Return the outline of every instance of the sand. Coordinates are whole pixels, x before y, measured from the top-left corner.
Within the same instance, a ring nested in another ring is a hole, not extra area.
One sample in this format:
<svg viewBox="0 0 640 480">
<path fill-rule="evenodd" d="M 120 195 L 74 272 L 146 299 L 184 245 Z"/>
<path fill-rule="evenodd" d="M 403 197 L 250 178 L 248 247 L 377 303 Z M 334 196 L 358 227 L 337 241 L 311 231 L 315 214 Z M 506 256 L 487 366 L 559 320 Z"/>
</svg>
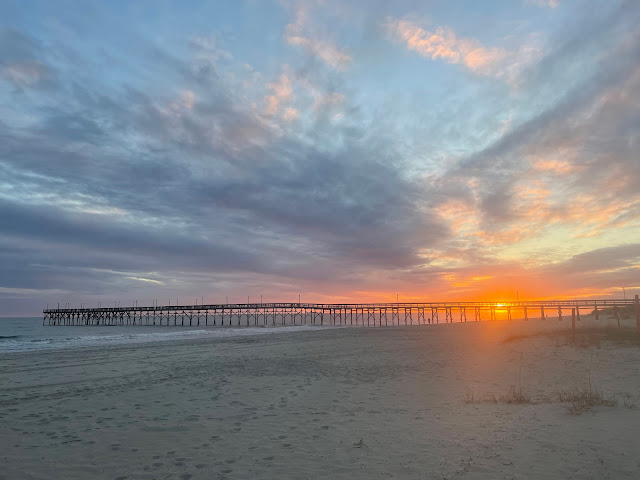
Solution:
<svg viewBox="0 0 640 480">
<path fill-rule="evenodd" d="M 628 407 L 640 404 L 640 347 L 603 342 L 598 346 L 577 348 L 556 337 L 535 336 L 504 343 L 505 338 L 524 332 L 558 327 L 557 319 L 383 328 L 345 328 L 239 338 L 2 355 L 0 379 L 0 479 L 125 479 L 276 478 L 280 479 L 429 478 L 637 478 L 640 467 L 640 409 Z M 554 398 L 559 389 L 587 386 L 590 363 L 592 387 L 617 398 L 616 407 L 595 407 L 576 416 Z M 502 395 L 519 384 L 538 404 L 467 403 L 471 392 L 475 399 L 486 394 Z"/>
</svg>

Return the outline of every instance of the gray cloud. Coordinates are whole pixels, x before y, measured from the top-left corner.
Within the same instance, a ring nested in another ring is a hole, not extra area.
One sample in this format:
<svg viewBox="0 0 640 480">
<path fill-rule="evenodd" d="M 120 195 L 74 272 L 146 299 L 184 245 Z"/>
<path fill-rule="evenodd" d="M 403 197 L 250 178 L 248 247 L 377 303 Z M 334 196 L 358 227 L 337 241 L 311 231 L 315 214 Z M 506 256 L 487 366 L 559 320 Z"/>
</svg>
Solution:
<svg viewBox="0 0 640 480">
<path fill-rule="evenodd" d="M 192 106 L 171 106 L 176 97 L 154 97 L 126 84 L 120 89 L 73 83 L 66 88 L 72 101 L 40 109 L 40 127 L 27 130 L 0 124 L 0 150 L 9 196 L 1 197 L 0 220 L 8 243 L 0 251 L 0 256 L 22 259 L 8 263 L 2 285 L 36 290 L 52 284 L 83 293 L 114 290 L 127 272 L 159 272 L 155 278 L 184 277 L 186 272 L 214 275 L 243 272 L 247 275 L 276 275 L 284 279 L 349 281 L 370 270 L 405 268 L 419 263 L 418 249 L 444 241 L 449 229 L 429 214 L 427 195 L 416 182 L 404 177 L 390 138 L 370 138 L 360 126 L 337 127 L 319 115 L 311 143 L 292 134 L 282 135 L 239 100 L 211 70 L 207 74 L 159 50 L 151 59 L 157 68 L 179 71 L 198 99 Z M 338 150 L 323 149 L 322 142 L 336 134 L 343 142 Z M 216 87 L 210 96 L 202 87 Z M 17 247 L 23 242 L 30 248 Z"/>
<path fill-rule="evenodd" d="M 636 243 L 632 244 L 626 244 L 613 247 L 605 247 L 576 255 L 565 261 L 549 268 L 548 271 L 557 274 L 587 275 L 601 271 L 613 271 L 621 269 L 632 268 L 640 261 L 640 244 Z"/>
</svg>

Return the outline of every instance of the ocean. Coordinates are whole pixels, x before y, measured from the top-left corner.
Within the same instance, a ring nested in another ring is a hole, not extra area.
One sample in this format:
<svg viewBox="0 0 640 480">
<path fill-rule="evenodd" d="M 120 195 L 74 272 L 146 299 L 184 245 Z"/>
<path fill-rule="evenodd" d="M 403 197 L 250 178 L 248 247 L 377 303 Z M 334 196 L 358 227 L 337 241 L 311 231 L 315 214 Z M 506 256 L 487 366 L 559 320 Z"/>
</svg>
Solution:
<svg viewBox="0 0 640 480">
<path fill-rule="evenodd" d="M 81 348 L 121 344 L 127 344 L 192 339 L 205 337 L 213 338 L 293 332 L 304 330 L 315 330 L 328 327 L 306 326 L 247 327 L 206 327 L 138 326 L 42 326 L 42 317 L 0 317 L 0 353 L 20 352 L 69 348 Z"/>
</svg>

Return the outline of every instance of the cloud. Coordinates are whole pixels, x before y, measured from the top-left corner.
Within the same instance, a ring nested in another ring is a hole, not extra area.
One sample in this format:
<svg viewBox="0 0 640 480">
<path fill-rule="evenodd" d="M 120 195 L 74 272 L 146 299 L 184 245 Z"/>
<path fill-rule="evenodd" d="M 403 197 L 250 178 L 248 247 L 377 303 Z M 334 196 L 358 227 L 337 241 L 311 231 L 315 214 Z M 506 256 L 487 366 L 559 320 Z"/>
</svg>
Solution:
<svg viewBox="0 0 640 480">
<path fill-rule="evenodd" d="M 534 5 L 541 7 L 546 7 L 554 9 L 560 5 L 560 0 L 525 0 L 525 4 L 529 4 Z"/>
<path fill-rule="evenodd" d="M 159 285 L 165 285 L 165 283 L 161 281 L 147 278 L 138 277 L 132 276 L 128 276 L 130 277 L 126 277 L 126 278 L 138 281 L 143 282 L 151 283 Z"/>
<path fill-rule="evenodd" d="M 632 92 L 640 88 L 639 47 L 640 30 L 630 20 L 628 25 L 617 23 L 610 25 L 610 34 L 616 33 L 616 39 L 597 60 L 587 60 L 592 75 L 584 76 L 547 109 L 513 128 L 490 146 L 463 159 L 450 174 L 451 181 L 458 176 L 466 183 L 473 178 L 486 223 L 496 226 L 520 219 L 546 226 L 549 222 L 569 225 L 578 234 L 595 235 L 612 228 L 638 222 L 639 201 L 631 185 L 640 180 L 640 171 L 635 160 L 634 148 L 637 141 L 634 131 L 638 128 L 637 103 Z M 549 193 L 531 200 L 521 196 L 523 187 L 539 181 Z M 548 68 L 544 61 L 538 68 Z M 626 18 L 635 18 L 628 12 Z"/>
<path fill-rule="evenodd" d="M 55 85 L 56 77 L 53 71 L 38 54 L 40 48 L 35 40 L 23 33 L 14 29 L 0 29 L 0 77 L 11 84 L 19 90 L 30 88 L 46 88 Z"/>
<path fill-rule="evenodd" d="M 486 74 L 492 71 L 498 63 L 502 62 L 507 53 L 504 49 L 496 48 L 487 48 L 481 45 L 476 39 L 460 39 L 450 28 L 439 27 L 433 32 L 428 31 L 406 20 L 393 19 L 386 23 L 386 27 L 391 34 L 404 41 L 408 49 L 416 51 L 425 57 L 429 57 L 434 60 L 442 59 L 450 63 L 462 63 L 470 70 Z"/>
<path fill-rule="evenodd" d="M 0 130 L 0 293 L 5 311 L 31 311 L 31 302 L 78 298 L 211 295 L 211 299 L 273 292 L 281 300 L 302 290 L 317 299 L 369 297 L 386 298 L 389 289 L 442 298 L 507 292 L 531 280 L 531 293 L 606 290 L 617 274 L 631 285 L 639 269 L 635 247 L 599 251 L 604 244 L 614 249 L 640 231 L 637 94 L 640 87 L 637 10 L 632 2 L 588 29 L 563 30 L 540 62 L 528 63 L 522 89 L 505 95 L 503 82 L 474 82 L 471 90 L 449 92 L 444 99 L 424 98 L 422 90 L 405 92 L 390 83 L 382 101 L 362 77 L 345 78 L 353 72 L 329 67 L 348 63 L 324 59 L 309 46 L 299 43 L 312 57 L 271 58 L 261 66 L 245 67 L 245 59 L 221 53 L 222 39 L 184 34 L 164 49 L 145 39 L 135 47 L 146 54 L 129 56 L 121 51 L 105 52 L 133 67 L 110 71 L 88 68 L 94 51 L 79 49 L 75 60 L 57 53 L 65 49 L 63 38 L 52 46 L 14 29 L 10 49 L 1 50 L 4 66 L 32 60 L 50 69 L 55 89 L 8 79 Z M 489 47 L 444 27 L 432 30 L 392 22 L 394 36 L 430 59 L 456 64 L 479 75 L 503 78 L 520 69 L 519 47 Z M 289 33 L 309 39 L 328 40 L 316 23 L 304 19 Z M 496 115 L 509 119 L 508 129 L 485 120 Z M 442 147 L 443 134 L 455 139 L 455 149 Z M 591 274 L 581 279 L 580 268 Z M 28 95 L 13 94 L 21 87 Z"/>
<path fill-rule="evenodd" d="M 343 94 L 325 90 L 318 78 L 305 120 L 313 122 L 303 136 L 281 131 L 258 116 L 242 91 L 219 76 L 211 76 L 206 85 L 191 74 L 192 58 L 157 56 L 151 59 L 154 71 L 180 71 L 180 85 L 169 90 L 138 89 L 127 83 L 113 88 L 96 79 L 80 88 L 65 88 L 66 101 L 55 102 L 40 111 L 35 124 L 24 127 L 0 123 L 0 172 L 0 223 L 5 227 L 0 252 L 6 274 L 0 280 L 1 287 L 44 289 L 48 283 L 58 285 L 65 291 L 96 295 L 103 291 L 135 291 L 151 283 L 139 279 L 161 281 L 167 290 L 182 291 L 194 281 L 210 284 L 226 278 L 236 289 L 245 282 L 300 285 L 331 279 L 337 285 L 361 281 L 372 268 L 382 271 L 409 268 L 421 261 L 417 249 L 442 242 L 449 235 L 446 225 L 430 214 L 427 199 L 416 182 L 404 176 L 392 141 L 371 126 L 337 125 L 322 120 L 323 112 L 339 107 L 354 111 Z M 288 69 L 269 86 L 277 114 L 290 121 L 298 116 Z M 153 274 L 161 263 L 161 274 Z"/>
<path fill-rule="evenodd" d="M 640 263 L 640 244 L 625 244 L 612 247 L 606 247 L 593 250 L 573 256 L 565 261 L 548 267 L 547 270 L 551 270 L 556 274 L 586 275 L 601 272 L 610 272 L 633 268 Z"/>
<path fill-rule="evenodd" d="M 293 91 L 291 79 L 285 71 L 279 75 L 278 81 L 267 85 L 272 93 L 265 97 L 265 104 L 266 104 L 264 112 L 268 115 L 276 115 L 280 109 L 280 105 L 284 103 L 289 103 L 293 98 Z"/>
<path fill-rule="evenodd" d="M 467 69 L 476 74 L 497 77 L 504 77 L 511 81 L 515 81 L 522 70 L 540 57 L 540 49 L 534 45 L 526 45 L 515 51 L 509 50 L 502 47 L 487 47 L 477 40 L 472 38 L 460 38 L 451 28 L 439 26 L 433 31 L 426 30 L 420 26 L 408 20 L 389 18 L 384 25 L 389 35 L 403 42 L 407 48 L 433 60 L 442 60 L 448 63 L 464 65 Z"/>
<path fill-rule="evenodd" d="M 285 40 L 291 45 L 303 48 L 308 53 L 318 58 L 328 65 L 339 70 L 345 70 L 350 66 L 352 59 L 350 55 L 330 41 L 326 39 L 319 39 L 305 34 L 305 30 L 309 23 L 309 6 L 303 3 L 299 3 L 296 8 L 294 21 L 288 24 L 285 31 Z"/>
<path fill-rule="evenodd" d="M 284 110 L 283 115 L 283 119 L 287 122 L 293 121 L 294 120 L 298 117 L 299 113 L 295 108 L 294 108 L 289 107 Z"/>
<path fill-rule="evenodd" d="M 305 50 L 314 55 L 329 65 L 337 69 L 343 70 L 347 68 L 351 61 L 351 56 L 329 43 L 310 39 L 301 35 L 296 35 L 291 33 L 292 28 L 288 30 L 286 37 L 287 42 L 292 45 L 303 47 Z"/>
</svg>

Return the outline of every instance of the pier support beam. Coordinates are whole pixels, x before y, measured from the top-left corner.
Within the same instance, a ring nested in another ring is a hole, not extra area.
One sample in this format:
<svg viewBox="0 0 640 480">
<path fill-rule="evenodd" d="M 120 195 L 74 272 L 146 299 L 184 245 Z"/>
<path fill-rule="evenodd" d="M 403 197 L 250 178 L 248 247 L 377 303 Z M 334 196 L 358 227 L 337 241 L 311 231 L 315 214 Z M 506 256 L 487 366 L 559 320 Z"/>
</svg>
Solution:
<svg viewBox="0 0 640 480">
<path fill-rule="evenodd" d="M 634 303 L 635 307 L 636 325 L 637 331 L 639 335 L 640 333 L 640 303 L 639 296 L 635 295 Z"/>
<path fill-rule="evenodd" d="M 392 326 L 395 325 L 400 325 L 399 311 L 399 307 L 392 307 Z"/>
<path fill-rule="evenodd" d="M 412 313 L 412 309 L 410 308 L 405 307 L 404 310 L 404 321 L 405 325 L 407 325 L 409 320 L 411 325 L 413 324 Z"/>
<path fill-rule="evenodd" d="M 453 323 L 452 312 L 452 308 L 450 307 L 445 307 L 445 323 Z"/>
</svg>

